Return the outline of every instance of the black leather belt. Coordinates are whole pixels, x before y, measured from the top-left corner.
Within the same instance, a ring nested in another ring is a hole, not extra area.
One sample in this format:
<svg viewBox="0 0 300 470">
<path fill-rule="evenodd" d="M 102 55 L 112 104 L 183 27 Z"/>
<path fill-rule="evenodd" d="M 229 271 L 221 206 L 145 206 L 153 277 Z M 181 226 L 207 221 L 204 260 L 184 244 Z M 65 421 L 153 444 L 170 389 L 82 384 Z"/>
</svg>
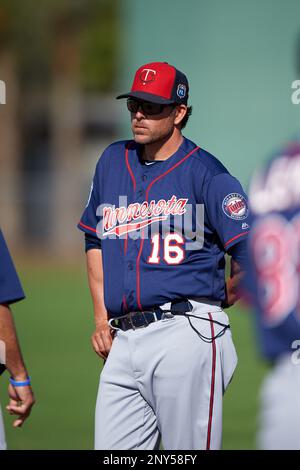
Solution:
<svg viewBox="0 0 300 470">
<path fill-rule="evenodd" d="M 124 331 L 131 329 L 143 328 L 154 322 L 161 320 L 165 312 L 169 312 L 173 314 L 181 314 L 192 311 L 193 307 L 191 303 L 187 300 L 176 300 L 171 302 L 170 310 L 163 310 L 159 307 L 154 307 L 144 311 L 132 311 L 122 317 L 115 319 L 111 322 L 112 326 L 122 329 Z"/>
</svg>

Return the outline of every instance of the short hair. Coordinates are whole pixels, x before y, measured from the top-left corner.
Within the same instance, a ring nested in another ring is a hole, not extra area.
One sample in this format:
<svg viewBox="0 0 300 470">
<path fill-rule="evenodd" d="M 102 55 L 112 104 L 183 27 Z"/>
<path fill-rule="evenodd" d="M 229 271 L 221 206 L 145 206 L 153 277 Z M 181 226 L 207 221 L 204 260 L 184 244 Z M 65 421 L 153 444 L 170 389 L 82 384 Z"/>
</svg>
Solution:
<svg viewBox="0 0 300 470">
<path fill-rule="evenodd" d="M 188 106 L 187 109 L 187 111 L 184 117 L 180 123 L 181 127 L 182 130 L 187 124 L 189 119 L 189 118 L 192 114 L 192 106 Z"/>
</svg>

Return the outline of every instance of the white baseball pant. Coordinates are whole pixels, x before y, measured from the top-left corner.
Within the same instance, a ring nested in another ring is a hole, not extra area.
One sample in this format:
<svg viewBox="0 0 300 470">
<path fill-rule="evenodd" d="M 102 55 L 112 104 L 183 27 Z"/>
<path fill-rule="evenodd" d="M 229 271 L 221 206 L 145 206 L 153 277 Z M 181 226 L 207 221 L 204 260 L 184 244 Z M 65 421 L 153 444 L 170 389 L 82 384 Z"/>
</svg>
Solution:
<svg viewBox="0 0 300 470">
<path fill-rule="evenodd" d="M 236 368 L 237 357 L 230 330 L 226 330 L 224 335 L 211 342 L 204 342 L 191 327 L 186 317 L 168 313 L 162 320 L 155 322 L 144 328 L 124 331 L 118 329 L 109 355 L 101 374 L 96 408 L 95 427 L 95 448 L 105 450 L 158 449 L 161 438 L 165 450 L 216 449 L 221 448 L 222 428 L 222 398 Z M 228 317 L 219 306 L 189 299 L 193 306 L 191 314 L 228 324 Z M 222 330 L 221 326 L 206 320 L 191 318 L 193 324 L 202 334 L 210 338 Z M 171 304 L 167 303 L 160 307 L 168 310 Z"/>
<path fill-rule="evenodd" d="M 293 361 L 292 354 L 288 354 L 283 356 L 278 360 L 273 369 L 267 376 L 263 384 L 261 391 L 259 429 L 257 439 L 257 444 L 260 449 L 267 450 L 300 450 L 300 403 L 299 399 L 300 381 L 300 363 Z"/>
<path fill-rule="evenodd" d="M 4 425 L 3 420 L 1 406 L 0 408 L 0 450 L 6 450 L 6 443 L 5 436 Z"/>
</svg>

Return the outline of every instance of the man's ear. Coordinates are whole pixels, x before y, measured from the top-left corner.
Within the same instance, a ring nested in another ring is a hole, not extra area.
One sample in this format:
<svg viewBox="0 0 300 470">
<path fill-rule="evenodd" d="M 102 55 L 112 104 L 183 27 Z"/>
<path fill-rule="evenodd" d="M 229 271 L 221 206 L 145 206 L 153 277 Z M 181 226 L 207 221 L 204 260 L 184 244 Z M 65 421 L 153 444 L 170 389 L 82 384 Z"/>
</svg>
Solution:
<svg viewBox="0 0 300 470">
<path fill-rule="evenodd" d="M 175 119 L 174 123 L 175 125 L 179 125 L 182 120 L 186 114 L 187 112 L 187 106 L 183 105 L 177 105 L 175 109 Z"/>
</svg>

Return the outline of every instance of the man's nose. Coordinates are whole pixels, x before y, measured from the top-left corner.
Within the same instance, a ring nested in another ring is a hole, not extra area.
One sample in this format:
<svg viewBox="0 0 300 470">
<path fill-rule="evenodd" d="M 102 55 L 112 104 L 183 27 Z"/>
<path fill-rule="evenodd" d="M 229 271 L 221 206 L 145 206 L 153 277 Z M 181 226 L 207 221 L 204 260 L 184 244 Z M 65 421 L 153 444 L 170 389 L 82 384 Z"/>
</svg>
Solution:
<svg viewBox="0 0 300 470">
<path fill-rule="evenodd" d="M 135 116 L 137 119 L 141 119 L 145 117 L 144 113 L 143 113 L 141 105 L 139 105 L 137 110 L 135 114 Z"/>
</svg>

